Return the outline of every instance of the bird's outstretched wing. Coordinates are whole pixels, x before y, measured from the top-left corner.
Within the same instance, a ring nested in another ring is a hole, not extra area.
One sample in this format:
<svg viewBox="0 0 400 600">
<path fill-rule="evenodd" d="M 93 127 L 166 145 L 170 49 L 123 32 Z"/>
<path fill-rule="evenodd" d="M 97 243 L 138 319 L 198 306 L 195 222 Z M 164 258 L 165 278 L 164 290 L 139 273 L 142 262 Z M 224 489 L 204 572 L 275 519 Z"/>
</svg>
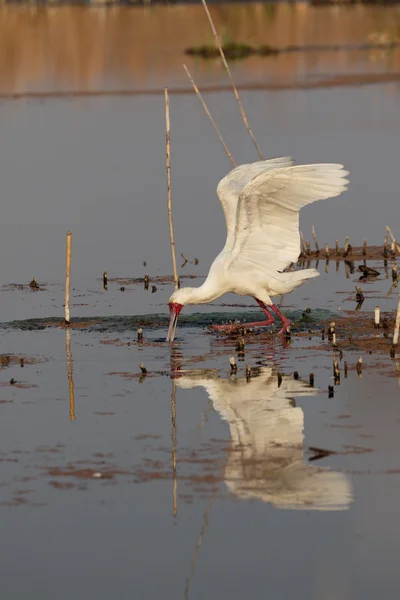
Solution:
<svg viewBox="0 0 400 600">
<path fill-rule="evenodd" d="M 242 190 L 239 197 L 233 245 L 231 249 L 230 267 L 243 268 L 256 267 L 260 270 L 264 269 L 281 271 L 291 263 L 297 261 L 300 250 L 299 221 L 299 210 L 306 205 L 318 200 L 337 196 L 346 189 L 348 171 L 344 170 L 342 165 L 334 164 L 314 164 L 271 169 L 256 175 Z"/>
<path fill-rule="evenodd" d="M 287 167 L 294 164 L 293 158 L 288 157 L 280 157 L 267 160 L 254 162 L 254 163 L 240 165 L 226 175 L 219 183 L 217 189 L 217 194 L 221 203 L 225 217 L 227 229 L 227 235 L 226 248 L 231 248 L 234 242 L 237 206 L 240 193 L 251 180 L 258 175 L 279 167 Z"/>
</svg>

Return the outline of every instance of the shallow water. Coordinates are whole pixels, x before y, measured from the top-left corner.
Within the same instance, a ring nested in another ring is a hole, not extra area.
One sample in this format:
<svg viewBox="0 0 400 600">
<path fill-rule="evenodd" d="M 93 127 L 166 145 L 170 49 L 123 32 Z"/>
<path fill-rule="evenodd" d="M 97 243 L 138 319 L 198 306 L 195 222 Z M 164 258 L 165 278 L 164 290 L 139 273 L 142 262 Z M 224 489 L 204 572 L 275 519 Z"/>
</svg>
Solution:
<svg viewBox="0 0 400 600">
<path fill-rule="evenodd" d="M 389 354 L 398 288 L 391 289 L 391 260 L 385 273 L 382 261 L 367 261 L 380 272 L 379 278 L 360 282 L 361 273 L 333 260 L 318 262 L 320 276 L 281 301 L 294 324 L 290 343 L 268 331 L 247 336 L 244 357 L 236 352 L 236 340 L 213 334 L 207 328 L 209 322 L 250 321 L 261 315 L 250 299 L 227 296 L 203 307 L 184 307 L 175 344 L 166 345 L 167 301 L 172 290 L 166 207 L 164 100 L 158 90 L 171 86 L 172 184 L 177 251 L 191 261 L 180 269 L 183 285 L 199 285 L 224 242 L 225 226 L 214 188 L 231 167 L 195 95 L 173 93 L 188 86 L 181 70 L 184 46 L 209 36 L 199 7 L 172 6 L 147 9 L 3 6 L 0 12 L 1 125 L 0 168 L 2 180 L 0 321 L 1 505 L 3 543 L 0 549 L 0 574 L 7 598 L 104 598 L 134 594 L 144 599 L 264 596 L 275 598 L 370 600 L 397 590 L 398 508 L 400 493 L 399 422 L 399 365 Z M 344 52 L 283 56 L 274 61 L 248 60 L 232 66 L 256 138 L 267 156 L 293 155 L 298 162 L 340 161 L 351 171 L 351 187 L 342 197 L 304 209 L 300 226 L 308 240 L 314 223 L 321 248 L 349 235 L 351 244 L 381 244 L 388 223 L 396 235 L 399 140 L 398 84 L 311 90 L 246 89 L 253 83 L 307 83 L 341 75 L 385 73 L 396 78 L 399 51 L 375 55 Z M 398 8 L 278 6 L 269 12 L 259 6 L 212 8 L 219 28 L 229 24 L 229 35 L 242 41 L 280 44 L 364 42 L 371 30 L 395 31 Z M 238 163 L 257 160 L 230 91 L 205 93 L 206 100 Z M 62 329 L 66 230 L 73 234 L 71 330 Z M 199 86 L 227 86 L 219 64 L 187 61 Z M 321 321 L 338 321 L 340 385 L 332 377 L 333 348 L 327 338 L 321 340 Z M 389 338 L 371 326 L 376 304 L 390 320 Z M 355 285 L 361 285 L 366 300 L 356 314 Z M 238 373 L 230 374 L 229 356 L 236 356 Z M 361 342 L 360 321 L 370 338 L 369 346 Z M 108 270 L 108 290 L 103 290 L 102 273 Z M 137 327 L 144 328 L 144 342 L 137 342 Z M 150 276 L 150 289 L 145 291 L 141 277 Z M 362 374 L 356 372 L 358 357 L 363 356 Z M 100 97 L 84 96 L 88 93 L 117 92 Z M 33 276 L 41 290 L 28 289 Z"/>
</svg>

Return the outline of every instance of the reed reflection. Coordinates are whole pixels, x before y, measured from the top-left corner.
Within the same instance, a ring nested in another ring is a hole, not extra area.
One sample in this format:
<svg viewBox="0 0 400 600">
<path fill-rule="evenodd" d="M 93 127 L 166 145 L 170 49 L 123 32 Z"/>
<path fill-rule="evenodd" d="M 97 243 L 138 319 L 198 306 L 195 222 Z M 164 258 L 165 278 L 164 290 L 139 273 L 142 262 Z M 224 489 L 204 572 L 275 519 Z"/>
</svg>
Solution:
<svg viewBox="0 0 400 600">
<path fill-rule="evenodd" d="M 198 370 L 189 372 L 175 379 L 177 387 L 184 389 L 203 387 L 208 394 L 216 410 L 229 425 L 231 437 L 231 445 L 224 473 L 225 482 L 230 491 L 242 499 L 259 499 L 278 508 L 316 510 L 347 510 L 352 500 L 351 485 L 346 475 L 306 462 L 304 455 L 304 412 L 297 406 L 293 397 L 301 395 L 316 396 L 320 392 L 303 381 L 286 376 L 279 376 L 273 368 L 263 367 L 248 381 L 244 378 L 220 379 L 214 370 Z"/>
<path fill-rule="evenodd" d="M 69 412 L 71 421 L 75 421 L 75 399 L 74 392 L 73 369 L 73 363 L 71 349 L 71 331 L 69 327 L 65 327 L 66 353 L 67 373 L 69 389 Z"/>
</svg>

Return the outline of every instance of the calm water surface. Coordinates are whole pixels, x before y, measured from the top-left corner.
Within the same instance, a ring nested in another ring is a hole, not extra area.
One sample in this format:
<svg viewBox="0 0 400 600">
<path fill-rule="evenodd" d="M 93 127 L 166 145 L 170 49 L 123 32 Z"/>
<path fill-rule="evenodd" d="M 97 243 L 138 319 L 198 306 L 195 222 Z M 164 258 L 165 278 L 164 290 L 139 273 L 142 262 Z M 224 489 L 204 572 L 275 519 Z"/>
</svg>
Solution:
<svg viewBox="0 0 400 600">
<path fill-rule="evenodd" d="M 362 379 L 354 371 L 360 350 L 344 353 L 350 369 L 331 399 L 332 349 L 312 322 L 310 338 L 294 335 L 290 347 L 267 335 L 250 339 L 236 377 L 230 377 L 228 358 L 235 353 L 235 342 L 218 338 L 195 326 L 181 327 L 174 346 L 164 344 L 165 328 L 147 329 L 143 344 L 136 343 L 136 322 L 112 321 L 67 334 L 55 328 L 29 332 L 6 324 L 12 320 L 62 316 L 66 230 L 73 230 L 72 315 L 83 318 L 164 313 L 172 285 L 158 282 L 154 295 L 137 285 L 111 281 L 105 292 L 100 278 L 106 269 L 110 278 L 166 275 L 170 270 L 166 201 L 164 101 L 162 94 L 42 97 L 41 92 L 151 91 L 188 88 L 181 69 L 186 44 L 203 42 L 209 34 L 198 7 L 162 7 L 149 10 L 3 7 L 0 12 L 1 132 L 0 150 L 2 209 L 0 228 L 1 390 L 0 513 L 3 519 L 0 576 L 6 599 L 95 598 L 135 595 L 144 599 L 272 597 L 276 598 L 368 600 L 398 591 L 400 432 L 399 388 L 395 364 L 385 355 L 365 353 Z M 385 85 L 277 91 L 242 89 L 241 96 L 258 141 L 266 156 L 291 155 L 299 162 L 340 161 L 351 171 L 351 188 L 339 198 L 302 210 L 301 227 L 308 240 L 314 223 L 321 244 L 350 236 L 351 244 L 382 243 L 387 223 L 398 236 L 399 87 L 394 81 Z M 186 265 L 180 272 L 203 276 L 224 242 L 225 224 L 214 189 L 231 167 L 195 95 L 184 93 L 171 95 L 173 204 L 177 251 L 200 263 Z M 267 9 L 260 6 L 214 9 L 216 21 L 232 37 L 253 43 L 363 43 L 372 31 L 396 32 L 398 10 L 364 7 L 315 9 L 304 5 Z M 376 55 L 351 53 L 281 56 L 275 61 L 248 60 L 233 66 L 237 84 L 323 80 L 332 75 L 397 73 L 398 53 Z M 322 276 L 283 300 L 290 315 L 321 308 L 334 315 L 353 308 L 357 272 L 348 276 L 332 262 L 318 265 Z M 204 95 L 237 163 L 257 160 L 230 91 Z M 372 315 L 375 305 L 393 313 L 397 291 L 387 297 L 392 282 L 378 262 L 379 280 L 362 284 L 366 299 L 361 312 Z M 200 86 L 226 85 L 219 65 L 187 61 Z M 228 296 L 202 311 L 251 310 L 246 298 L 244 308 L 222 306 L 239 300 Z M 28 283 L 34 275 L 44 290 L 37 292 L 15 290 L 10 283 Z M 331 450 L 336 453 L 315 461 L 310 446 Z M 261 369 L 246 383 L 245 365 Z M 183 376 L 171 380 L 171 371 L 181 366 Z M 139 362 L 144 362 L 149 374 L 140 378 Z M 315 389 L 308 386 L 309 373 L 315 374 Z"/>
</svg>

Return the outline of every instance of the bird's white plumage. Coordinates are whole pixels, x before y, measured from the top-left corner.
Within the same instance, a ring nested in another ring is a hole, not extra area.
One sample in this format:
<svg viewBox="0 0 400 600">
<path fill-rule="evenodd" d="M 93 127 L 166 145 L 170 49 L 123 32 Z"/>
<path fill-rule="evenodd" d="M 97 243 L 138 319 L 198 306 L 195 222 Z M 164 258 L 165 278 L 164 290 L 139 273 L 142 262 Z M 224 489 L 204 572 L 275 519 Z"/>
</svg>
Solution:
<svg viewBox="0 0 400 600">
<path fill-rule="evenodd" d="M 300 407 L 296 407 L 292 397 L 301 395 L 314 396 L 319 392 L 302 381 L 284 375 L 280 384 L 275 371 L 268 367 L 261 367 L 259 374 L 248 382 L 243 378 L 228 380 L 220 379 L 214 370 L 194 370 L 176 379 L 176 385 L 184 390 L 200 386 L 205 389 L 221 417 L 228 422 L 231 436 L 231 447 L 225 469 L 226 486 L 239 498 L 248 499 L 257 498 L 281 508 L 316 510 L 343 510 L 348 508 L 352 500 L 352 488 L 346 475 L 308 463 L 304 456 L 304 413 Z"/>
<path fill-rule="evenodd" d="M 314 164 L 310 165 L 267 169 L 258 173 L 243 188 L 239 195 L 236 212 L 234 240 L 231 249 L 229 268 L 255 268 L 264 269 L 268 264 L 268 270 L 281 271 L 291 263 L 297 261 L 300 251 L 299 222 L 299 209 L 315 201 L 336 196 L 346 189 L 348 171 L 344 170 L 342 165 L 330 164 Z"/>
<path fill-rule="evenodd" d="M 225 247 L 232 247 L 235 237 L 236 219 L 237 207 L 240 194 L 249 182 L 258 175 L 274 168 L 283 168 L 293 165 L 295 161 L 290 157 L 280 157 L 276 158 L 240 165 L 227 174 L 219 183 L 217 189 L 217 194 L 220 200 L 223 210 L 225 218 L 227 230 L 227 241 Z"/>
</svg>

